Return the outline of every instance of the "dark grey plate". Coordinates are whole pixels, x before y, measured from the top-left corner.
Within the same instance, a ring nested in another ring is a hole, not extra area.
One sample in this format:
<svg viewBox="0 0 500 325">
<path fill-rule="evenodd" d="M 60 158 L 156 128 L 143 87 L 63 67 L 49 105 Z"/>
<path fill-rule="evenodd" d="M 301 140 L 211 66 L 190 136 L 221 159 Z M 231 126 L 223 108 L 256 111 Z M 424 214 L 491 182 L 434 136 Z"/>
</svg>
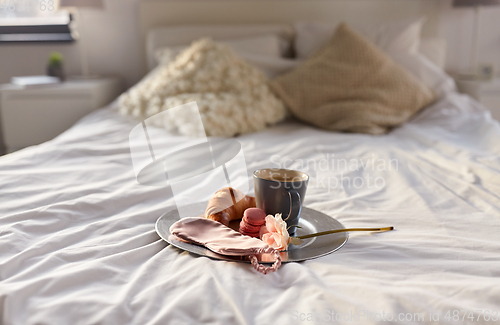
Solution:
<svg viewBox="0 0 500 325">
<path fill-rule="evenodd" d="M 299 246 L 290 245 L 288 251 L 281 252 L 282 262 L 297 262 L 315 258 L 331 253 L 341 248 L 348 241 L 348 233 L 339 233 L 307 239 Z M 215 253 L 202 246 L 192 244 L 181 241 L 171 234 L 169 230 L 171 225 L 180 219 L 179 215 L 176 208 L 160 216 L 156 223 L 156 231 L 161 238 L 176 247 L 192 253 L 222 260 L 232 261 L 249 262 L 248 257 L 242 257 L 226 256 Z M 346 228 L 342 224 L 335 219 L 323 213 L 310 208 L 304 207 L 302 210 L 299 223 L 300 228 L 297 229 L 296 236 L 299 236 L 323 231 Z M 188 213 L 193 216 L 199 216 L 203 215 L 207 205 L 206 203 L 197 203 L 186 207 L 193 213 Z M 259 262 L 266 263 L 273 263 L 273 258 L 268 254 L 264 254 L 258 256 Z M 239 226 L 239 221 L 230 223 L 230 227 L 236 230 Z"/>
</svg>

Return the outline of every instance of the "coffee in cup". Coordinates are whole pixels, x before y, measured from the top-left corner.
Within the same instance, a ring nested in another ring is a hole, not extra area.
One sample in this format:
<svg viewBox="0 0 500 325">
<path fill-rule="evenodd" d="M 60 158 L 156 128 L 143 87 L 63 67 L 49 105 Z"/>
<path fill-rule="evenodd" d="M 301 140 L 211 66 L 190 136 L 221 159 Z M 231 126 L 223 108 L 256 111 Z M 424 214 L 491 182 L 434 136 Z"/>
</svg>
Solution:
<svg viewBox="0 0 500 325">
<path fill-rule="evenodd" d="M 257 207 L 263 210 L 268 214 L 275 215 L 281 212 L 283 220 L 287 223 L 288 231 L 291 236 L 295 235 L 296 227 L 298 224 L 303 203 L 307 187 L 309 176 L 302 172 L 294 170 L 282 169 L 262 169 L 254 171 L 254 183 L 256 203 Z"/>
</svg>

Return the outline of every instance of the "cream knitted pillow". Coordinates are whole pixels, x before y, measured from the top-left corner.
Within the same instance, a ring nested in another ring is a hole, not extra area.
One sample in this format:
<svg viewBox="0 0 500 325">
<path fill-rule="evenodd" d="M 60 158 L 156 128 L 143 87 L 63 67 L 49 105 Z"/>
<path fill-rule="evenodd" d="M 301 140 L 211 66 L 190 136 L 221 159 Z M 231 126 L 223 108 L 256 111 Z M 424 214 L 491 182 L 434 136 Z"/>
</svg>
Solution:
<svg viewBox="0 0 500 325">
<path fill-rule="evenodd" d="M 272 88 L 286 103 L 297 118 L 314 125 L 329 130 L 378 134 L 384 134 L 394 127 L 405 122 L 418 111 L 433 101 L 434 95 L 432 91 L 368 41 L 344 24 L 340 24 L 336 30 L 333 37 L 327 46 L 316 53 L 304 63 L 292 71 L 275 79 L 272 83 Z"/>
<path fill-rule="evenodd" d="M 196 100 L 200 113 L 207 136 L 223 136 L 227 137 L 261 130 L 270 124 L 278 122 L 285 117 L 286 111 L 282 102 L 270 91 L 266 77 L 259 71 L 241 59 L 226 45 L 220 44 L 208 39 L 203 39 L 193 43 L 190 47 L 177 56 L 174 61 L 166 65 L 158 67 L 134 87 L 119 97 L 119 104 L 121 113 L 144 119 L 167 109 Z M 179 112 L 179 116 L 170 113 L 170 119 L 154 119 L 159 126 L 169 129 L 175 128 L 185 135 L 195 136 L 199 135 L 196 128 L 185 125 L 191 122 Z"/>
</svg>

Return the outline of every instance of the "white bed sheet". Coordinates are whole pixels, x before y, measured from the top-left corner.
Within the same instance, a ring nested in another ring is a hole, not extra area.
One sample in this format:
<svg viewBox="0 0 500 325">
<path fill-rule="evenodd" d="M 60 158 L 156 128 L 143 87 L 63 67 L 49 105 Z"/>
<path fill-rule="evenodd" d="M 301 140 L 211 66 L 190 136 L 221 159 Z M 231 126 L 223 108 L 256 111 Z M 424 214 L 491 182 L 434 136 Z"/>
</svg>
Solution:
<svg viewBox="0 0 500 325">
<path fill-rule="evenodd" d="M 264 276 L 255 272 L 248 264 L 217 261 L 179 251 L 163 242 L 154 231 L 154 223 L 161 214 L 175 207 L 170 188 L 141 186 L 135 180 L 128 147 L 128 134 L 136 122 L 120 116 L 111 108 L 96 111 L 54 140 L 0 158 L 0 324 L 197 324 L 269 324 L 332 323 L 331 316 L 340 324 L 375 324 L 391 317 L 399 323 L 425 323 L 411 320 L 422 314 L 426 323 L 439 316 L 439 323 L 454 323 L 446 318 L 447 311 L 459 310 L 461 320 L 464 310 L 473 311 L 474 321 L 467 318 L 457 323 L 485 324 L 477 310 L 500 313 L 500 127 L 481 106 L 468 97 L 452 93 L 402 127 L 385 136 L 332 133 L 292 122 L 283 123 L 262 132 L 238 137 L 243 146 L 249 172 L 262 167 L 274 167 L 279 155 L 287 168 L 300 168 L 301 159 L 356 159 L 398 159 L 398 171 L 356 170 L 344 172 L 345 177 L 384 177 L 385 187 L 329 188 L 325 179 L 340 177 L 340 171 L 330 168 L 302 168 L 312 176 L 305 205 L 335 217 L 346 226 L 395 226 L 396 231 L 380 234 L 352 234 L 347 244 L 336 253 L 306 262 L 285 264 L 275 273 Z M 175 137 L 164 141 L 179 142 Z"/>
</svg>

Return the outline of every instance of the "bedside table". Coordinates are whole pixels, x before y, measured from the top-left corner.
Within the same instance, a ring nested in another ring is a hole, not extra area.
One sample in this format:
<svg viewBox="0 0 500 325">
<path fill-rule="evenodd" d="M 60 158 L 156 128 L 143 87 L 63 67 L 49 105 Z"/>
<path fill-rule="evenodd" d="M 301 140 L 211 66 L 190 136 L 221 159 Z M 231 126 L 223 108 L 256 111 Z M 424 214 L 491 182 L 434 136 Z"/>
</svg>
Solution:
<svg viewBox="0 0 500 325">
<path fill-rule="evenodd" d="M 486 107 L 490 110 L 492 117 L 499 121 L 500 121 L 500 79 L 495 79 L 490 81 L 472 80 L 456 80 L 457 86 L 460 92 L 465 93 L 469 95 L 477 100 Z"/>
<path fill-rule="evenodd" d="M 41 88 L 24 88 L 9 84 L 0 86 L 0 113 L 1 129 L 7 153 L 32 145 L 39 144 L 55 137 L 70 127 L 78 120 L 92 111 L 108 104 L 116 98 L 123 90 L 121 81 L 117 78 L 105 78 L 101 79 L 68 81 L 60 84 L 45 86 Z"/>
</svg>

